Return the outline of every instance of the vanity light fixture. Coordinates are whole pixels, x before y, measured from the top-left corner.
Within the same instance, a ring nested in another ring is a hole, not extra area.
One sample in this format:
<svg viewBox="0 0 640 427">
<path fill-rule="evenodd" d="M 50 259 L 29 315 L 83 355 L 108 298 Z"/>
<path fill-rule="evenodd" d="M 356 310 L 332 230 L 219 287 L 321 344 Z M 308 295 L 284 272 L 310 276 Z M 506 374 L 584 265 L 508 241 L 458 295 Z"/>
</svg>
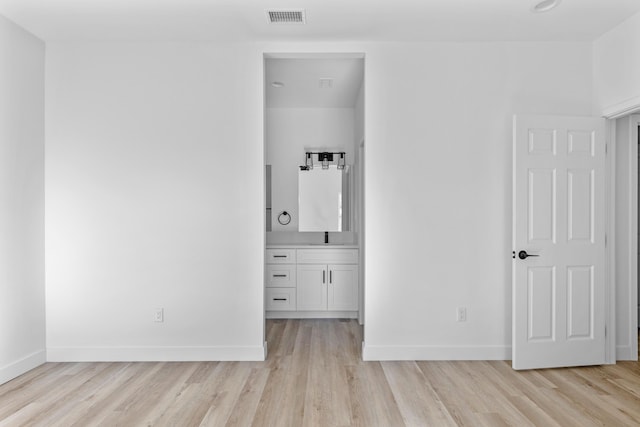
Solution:
<svg viewBox="0 0 640 427">
<path fill-rule="evenodd" d="M 538 1 L 532 6 L 531 11 L 537 13 L 546 12 L 551 10 L 558 6 L 561 0 L 541 0 L 543 1 Z"/>
<path fill-rule="evenodd" d="M 325 152 L 321 152 L 323 153 L 318 153 L 319 160 L 322 162 L 322 169 L 329 169 L 329 162 L 333 162 L 333 153 Z"/>
<path fill-rule="evenodd" d="M 275 81 L 271 83 L 271 86 L 275 88 L 281 88 L 285 86 L 284 83 L 277 81 Z"/>
<path fill-rule="evenodd" d="M 299 167 L 302 170 L 309 170 L 313 169 L 313 157 L 317 155 L 317 160 L 321 165 L 323 169 L 329 169 L 330 164 L 335 164 L 337 168 L 342 170 L 346 169 L 346 152 L 305 152 L 305 164 Z"/>
</svg>

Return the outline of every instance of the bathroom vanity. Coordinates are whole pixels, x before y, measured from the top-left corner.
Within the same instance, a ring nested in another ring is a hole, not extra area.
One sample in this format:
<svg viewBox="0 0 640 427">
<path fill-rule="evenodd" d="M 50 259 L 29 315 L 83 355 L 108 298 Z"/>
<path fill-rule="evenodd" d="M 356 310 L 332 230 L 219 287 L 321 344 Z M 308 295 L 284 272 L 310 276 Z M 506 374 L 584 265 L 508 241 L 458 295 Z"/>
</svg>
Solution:
<svg viewBox="0 0 640 427">
<path fill-rule="evenodd" d="M 359 309 L 358 248 L 352 245 L 269 245 L 266 250 L 265 283 L 265 302 L 266 318 L 357 318 Z"/>
</svg>

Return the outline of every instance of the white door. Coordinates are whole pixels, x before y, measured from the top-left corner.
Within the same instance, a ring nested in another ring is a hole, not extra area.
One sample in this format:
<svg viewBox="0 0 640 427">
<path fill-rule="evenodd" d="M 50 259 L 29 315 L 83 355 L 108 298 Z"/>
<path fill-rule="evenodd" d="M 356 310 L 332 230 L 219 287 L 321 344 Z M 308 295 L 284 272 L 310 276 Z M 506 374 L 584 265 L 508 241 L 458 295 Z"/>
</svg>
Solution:
<svg viewBox="0 0 640 427">
<path fill-rule="evenodd" d="M 329 273 L 328 296 L 328 310 L 349 311 L 355 311 L 358 307 L 358 265 L 346 265 L 334 264 L 328 266 Z"/>
<path fill-rule="evenodd" d="M 522 116 L 514 116 L 513 203 L 513 288 L 512 365 L 514 369 L 528 369 L 603 364 L 605 360 L 605 163 L 604 119 L 588 117 Z"/>
<path fill-rule="evenodd" d="M 297 306 L 297 310 L 302 311 L 323 311 L 327 310 L 327 283 L 329 279 L 326 265 L 309 264 L 307 265 L 297 265 L 297 290 L 296 294 Z"/>
</svg>

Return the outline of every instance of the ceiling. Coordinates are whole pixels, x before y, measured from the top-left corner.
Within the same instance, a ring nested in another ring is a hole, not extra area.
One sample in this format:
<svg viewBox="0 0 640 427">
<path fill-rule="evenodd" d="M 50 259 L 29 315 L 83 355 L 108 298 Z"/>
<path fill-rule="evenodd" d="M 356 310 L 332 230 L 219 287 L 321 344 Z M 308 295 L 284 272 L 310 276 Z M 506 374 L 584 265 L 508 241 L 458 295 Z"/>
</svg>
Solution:
<svg viewBox="0 0 640 427">
<path fill-rule="evenodd" d="M 531 13 L 530 9 L 536 0 L 0 0 L 0 13 L 46 41 L 61 40 L 136 40 L 207 41 L 293 40 L 421 41 L 592 41 L 640 10 L 640 0 L 563 0 L 555 10 L 544 13 Z M 302 8 L 306 9 L 307 25 L 269 25 L 266 18 L 265 8 Z"/>
<path fill-rule="evenodd" d="M 364 79 L 364 60 L 351 58 L 333 59 L 329 58 L 321 59 L 308 59 L 266 59 L 265 67 L 266 107 L 271 108 L 351 108 L 355 106 L 359 90 Z M 321 85 L 320 79 L 331 79 L 331 87 Z M 283 83 L 284 87 L 272 87 L 273 82 Z"/>
</svg>

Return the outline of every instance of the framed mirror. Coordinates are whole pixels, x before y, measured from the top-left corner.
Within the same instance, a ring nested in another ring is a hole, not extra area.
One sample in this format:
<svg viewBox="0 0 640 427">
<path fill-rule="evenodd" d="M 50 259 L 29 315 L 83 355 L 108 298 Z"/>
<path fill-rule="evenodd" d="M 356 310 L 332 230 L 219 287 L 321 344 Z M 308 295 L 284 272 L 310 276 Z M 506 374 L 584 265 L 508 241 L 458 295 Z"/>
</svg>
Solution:
<svg viewBox="0 0 640 427">
<path fill-rule="evenodd" d="M 327 168 L 316 167 L 306 170 L 298 170 L 298 202 L 299 232 L 339 232 L 343 231 L 343 169 L 338 169 L 336 165 L 331 165 Z"/>
</svg>

